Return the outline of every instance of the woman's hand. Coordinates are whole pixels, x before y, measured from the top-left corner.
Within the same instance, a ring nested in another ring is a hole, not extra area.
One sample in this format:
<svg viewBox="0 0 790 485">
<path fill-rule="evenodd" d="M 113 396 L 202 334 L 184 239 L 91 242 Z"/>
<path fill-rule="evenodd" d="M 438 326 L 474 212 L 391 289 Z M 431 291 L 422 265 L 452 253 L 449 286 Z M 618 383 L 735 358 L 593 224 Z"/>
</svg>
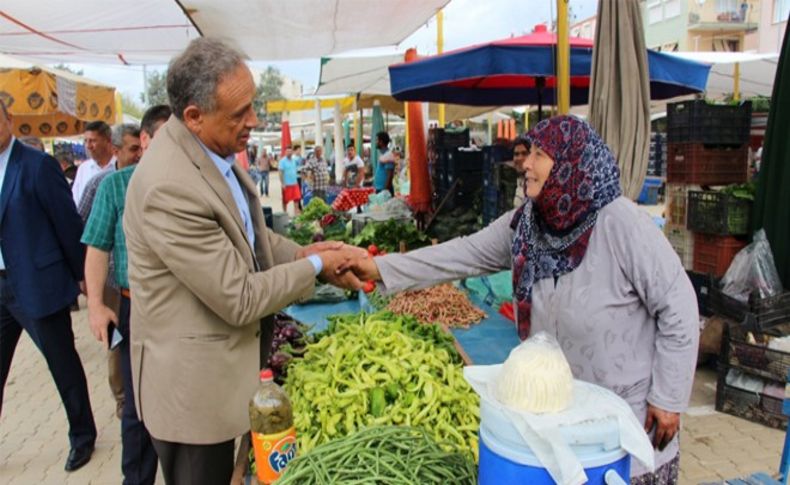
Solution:
<svg viewBox="0 0 790 485">
<path fill-rule="evenodd" d="M 654 447 L 661 451 L 670 443 L 677 433 L 679 428 L 680 414 L 663 410 L 648 403 L 646 422 L 645 425 L 645 431 L 649 433 L 655 426 L 655 433 L 653 441 Z"/>
</svg>

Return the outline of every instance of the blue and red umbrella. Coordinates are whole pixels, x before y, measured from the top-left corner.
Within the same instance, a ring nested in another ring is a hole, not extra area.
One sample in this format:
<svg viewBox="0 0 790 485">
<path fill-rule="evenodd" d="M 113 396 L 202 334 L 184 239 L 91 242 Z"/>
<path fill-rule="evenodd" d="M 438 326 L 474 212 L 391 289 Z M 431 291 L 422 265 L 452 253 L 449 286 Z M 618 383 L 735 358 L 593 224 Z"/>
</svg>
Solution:
<svg viewBox="0 0 790 485">
<path fill-rule="evenodd" d="M 538 105 L 555 103 L 555 85 L 556 35 L 547 31 L 546 25 L 538 25 L 531 34 L 491 42 L 448 52 L 407 63 L 396 64 L 389 67 L 392 94 L 398 101 L 424 101 L 479 106 L 512 105 Z M 651 89 L 651 99 L 660 100 L 704 91 L 710 66 L 680 59 L 659 52 L 648 50 L 648 59 Z M 593 41 L 589 39 L 570 38 L 570 80 L 572 105 L 588 104 Z"/>
</svg>

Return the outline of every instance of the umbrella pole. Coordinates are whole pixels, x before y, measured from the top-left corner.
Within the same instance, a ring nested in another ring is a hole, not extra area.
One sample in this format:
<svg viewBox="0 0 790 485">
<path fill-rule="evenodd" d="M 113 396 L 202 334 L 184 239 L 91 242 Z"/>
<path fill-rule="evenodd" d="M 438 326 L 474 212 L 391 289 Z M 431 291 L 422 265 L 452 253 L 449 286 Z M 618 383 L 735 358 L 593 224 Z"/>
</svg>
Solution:
<svg viewBox="0 0 790 485">
<path fill-rule="evenodd" d="M 543 89 L 545 85 L 545 77 L 537 77 L 536 80 L 537 93 L 538 109 L 538 119 L 537 117 L 538 122 L 542 121 L 543 93 Z"/>
</svg>

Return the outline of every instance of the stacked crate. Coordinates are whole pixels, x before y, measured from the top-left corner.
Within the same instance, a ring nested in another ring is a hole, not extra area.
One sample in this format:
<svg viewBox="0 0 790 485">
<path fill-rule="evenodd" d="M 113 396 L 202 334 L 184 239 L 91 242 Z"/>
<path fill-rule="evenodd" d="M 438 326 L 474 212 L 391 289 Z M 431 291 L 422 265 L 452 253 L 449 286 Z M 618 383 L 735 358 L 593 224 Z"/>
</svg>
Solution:
<svg viewBox="0 0 790 485">
<path fill-rule="evenodd" d="M 437 150 L 433 181 L 434 187 L 435 205 L 440 204 L 450 191 L 451 193 L 444 204 L 443 209 L 451 210 L 459 207 L 472 208 L 479 198 L 483 184 L 483 152 L 478 150 L 466 150 L 458 148 L 442 148 Z"/>
<path fill-rule="evenodd" d="M 506 146 L 500 145 L 493 145 L 483 147 L 483 182 L 482 205 L 482 220 L 484 227 L 503 214 L 513 208 L 513 202 L 515 195 L 518 176 L 515 169 L 507 162 L 512 160 L 512 150 Z"/>
<path fill-rule="evenodd" d="M 782 412 L 785 384 L 790 366 L 790 353 L 786 347 L 777 345 L 771 341 L 786 335 L 790 329 L 785 326 L 775 327 L 764 332 L 753 331 L 749 332 L 741 325 L 730 322 L 725 328 L 720 357 L 716 397 L 716 410 L 779 429 L 787 429 L 788 418 Z"/>
<path fill-rule="evenodd" d="M 647 176 L 662 177 L 666 176 L 667 144 L 667 133 L 652 132 L 651 137 L 649 155 L 647 172 Z"/>
<path fill-rule="evenodd" d="M 751 101 L 735 105 L 712 105 L 701 99 L 667 104 L 667 126 L 666 195 L 668 207 L 666 234 L 687 269 L 703 274 L 723 275 L 737 251 L 746 244 L 739 237 L 745 230 L 730 231 L 726 211 L 732 201 L 722 201 L 722 207 L 710 205 L 718 201 L 713 193 L 701 190 L 708 187 L 747 182 L 748 148 L 751 120 Z"/>
</svg>

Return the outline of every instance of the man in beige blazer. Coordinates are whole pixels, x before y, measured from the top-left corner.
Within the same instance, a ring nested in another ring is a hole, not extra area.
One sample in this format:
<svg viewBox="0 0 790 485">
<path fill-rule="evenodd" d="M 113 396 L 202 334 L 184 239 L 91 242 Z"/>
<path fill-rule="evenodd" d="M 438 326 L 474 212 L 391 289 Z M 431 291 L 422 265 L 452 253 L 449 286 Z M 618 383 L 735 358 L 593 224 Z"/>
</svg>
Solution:
<svg viewBox="0 0 790 485">
<path fill-rule="evenodd" d="M 350 272 L 337 274 L 335 269 L 354 255 L 354 250 L 334 242 L 303 247 L 266 229 L 254 182 L 233 161 L 233 154 L 245 149 L 251 129 L 259 124 L 252 106 L 255 90 L 252 75 L 238 52 L 215 40 L 201 38 L 192 42 L 183 53 L 172 60 L 168 68 L 167 87 L 173 113 L 145 153 L 128 187 L 124 217 L 124 229 L 128 248 L 131 303 L 131 357 L 134 397 L 140 418 L 150 432 L 167 484 L 227 484 L 232 474 L 234 439 L 249 430 L 248 403 L 258 384 L 260 364 L 271 345 L 273 326 L 271 315 L 286 306 L 311 294 L 317 277 L 346 288 L 360 288 L 360 281 Z"/>
</svg>

